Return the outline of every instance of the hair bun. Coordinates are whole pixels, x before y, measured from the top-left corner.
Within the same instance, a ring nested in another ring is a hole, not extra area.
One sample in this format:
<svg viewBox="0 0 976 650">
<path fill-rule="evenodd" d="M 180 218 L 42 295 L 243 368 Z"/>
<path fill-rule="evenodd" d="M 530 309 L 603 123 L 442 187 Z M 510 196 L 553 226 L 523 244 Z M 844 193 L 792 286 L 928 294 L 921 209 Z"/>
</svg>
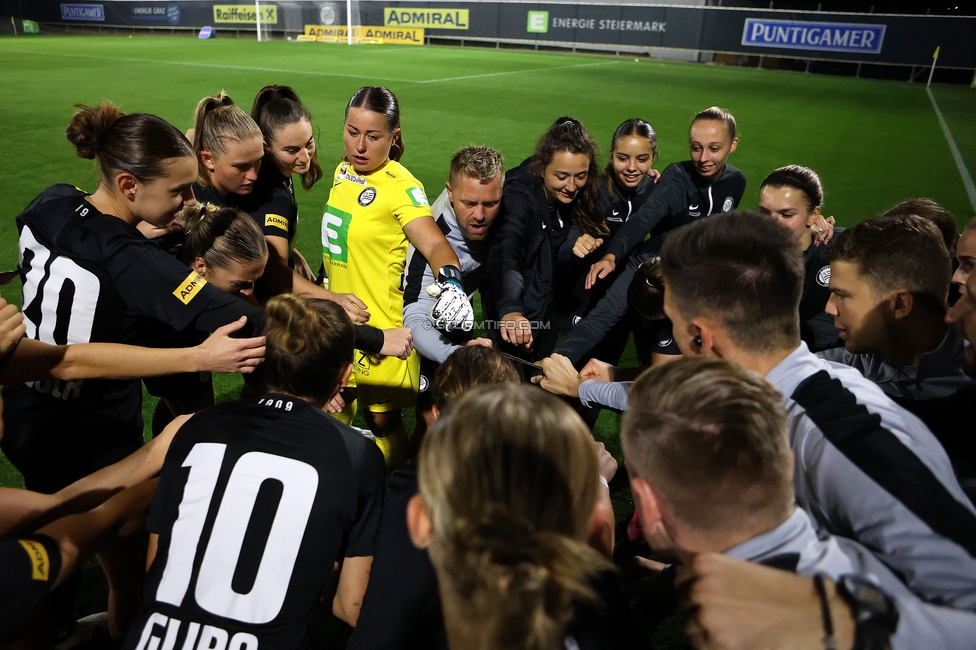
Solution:
<svg viewBox="0 0 976 650">
<path fill-rule="evenodd" d="M 72 119 L 66 130 L 66 136 L 75 148 L 78 156 L 87 159 L 95 159 L 100 150 L 100 144 L 104 137 L 125 114 L 115 105 L 108 101 L 104 101 L 96 107 L 91 107 L 81 104 L 74 105 L 79 110 Z"/>
<path fill-rule="evenodd" d="M 220 206 L 207 202 L 184 206 L 178 216 L 178 220 L 187 231 L 192 230 L 200 224 L 207 216 L 211 215 L 219 210 Z"/>
</svg>

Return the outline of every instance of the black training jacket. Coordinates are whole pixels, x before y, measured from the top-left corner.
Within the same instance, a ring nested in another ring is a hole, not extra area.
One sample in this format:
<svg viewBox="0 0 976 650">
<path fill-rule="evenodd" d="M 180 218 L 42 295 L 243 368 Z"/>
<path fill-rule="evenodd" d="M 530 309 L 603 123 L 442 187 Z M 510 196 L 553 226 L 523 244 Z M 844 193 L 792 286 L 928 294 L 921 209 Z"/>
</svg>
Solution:
<svg viewBox="0 0 976 650">
<path fill-rule="evenodd" d="M 531 158 L 507 172 L 501 210 L 488 258 L 490 280 L 489 297 L 485 305 L 490 319 L 517 311 L 531 321 L 543 321 L 554 298 L 556 281 L 556 252 L 569 233 L 569 224 L 560 225 L 551 210 L 542 187 L 533 183 L 530 171 Z"/>
<path fill-rule="evenodd" d="M 577 258 L 573 251 L 576 241 L 582 234 L 574 224 L 558 252 L 557 267 L 561 277 L 572 278 L 573 285 L 556 310 L 564 316 L 561 323 L 562 334 L 567 335 L 573 328 L 603 297 L 614 280 L 625 268 L 620 262 L 616 271 L 590 289 L 585 289 L 585 279 L 591 265 L 603 257 L 612 239 L 623 227 L 630 217 L 646 203 L 657 185 L 652 178 L 646 177 L 633 192 L 626 192 L 613 182 L 608 183 L 606 178 L 601 176 L 599 180 L 600 196 L 600 209 L 609 233 L 603 236 L 603 244 L 584 258 Z"/>
<path fill-rule="evenodd" d="M 746 177 L 735 167 L 727 165 L 721 176 L 712 181 L 702 178 L 696 171 L 692 160 L 670 164 L 661 176 L 653 193 L 640 209 L 630 217 L 610 243 L 606 254 L 613 254 L 619 263 L 649 234 L 656 236 L 706 216 L 733 211 L 738 206 L 746 187 Z"/>
</svg>

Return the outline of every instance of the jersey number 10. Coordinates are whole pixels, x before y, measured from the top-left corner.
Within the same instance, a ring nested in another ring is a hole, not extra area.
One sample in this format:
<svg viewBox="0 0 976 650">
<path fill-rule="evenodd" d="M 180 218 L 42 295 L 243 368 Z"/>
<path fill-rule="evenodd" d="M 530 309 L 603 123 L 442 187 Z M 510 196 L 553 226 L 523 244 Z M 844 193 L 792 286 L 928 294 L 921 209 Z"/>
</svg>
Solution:
<svg viewBox="0 0 976 650">
<path fill-rule="evenodd" d="M 318 487 L 318 473 L 313 467 L 300 461 L 261 452 L 249 452 L 239 457 L 230 474 L 212 528 L 197 575 L 194 597 L 197 604 L 210 613 L 249 624 L 263 624 L 274 620 L 282 608 Z M 190 469 L 177 519 L 173 525 L 165 567 L 156 594 L 156 600 L 180 607 L 189 588 L 201 539 L 227 446 L 219 443 L 196 443 L 181 465 Z M 282 484 L 282 492 L 261 558 L 246 558 L 259 563 L 253 585 L 248 593 L 239 593 L 231 587 L 247 530 L 261 486 L 267 480 L 276 480 Z"/>
</svg>

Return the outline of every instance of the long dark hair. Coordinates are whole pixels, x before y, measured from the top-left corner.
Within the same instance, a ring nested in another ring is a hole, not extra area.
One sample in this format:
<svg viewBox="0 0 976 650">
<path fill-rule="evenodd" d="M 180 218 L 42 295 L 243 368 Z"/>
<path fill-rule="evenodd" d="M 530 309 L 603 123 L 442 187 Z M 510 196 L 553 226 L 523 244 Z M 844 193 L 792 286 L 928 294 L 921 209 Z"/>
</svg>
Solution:
<svg viewBox="0 0 976 650">
<path fill-rule="evenodd" d="M 396 96 L 387 88 L 380 86 L 366 86 L 359 89 L 352 97 L 346 107 L 345 114 L 348 115 L 349 108 L 361 108 L 384 115 L 387 119 L 387 126 L 393 134 L 400 126 L 400 113 L 399 106 Z M 390 148 L 389 158 L 398 162 L 403 156 L 405 148 L 401 132 L 396 134 Z"/>
<path fill-rule="evenodd" d="M 163 163 L 168 159 L 190 157 L 194 155 L 189 141 L 179 130 L 155 115 L 140 113 L 127 115 L 111 102 L 106 101 L 95 107 L 76 105 L 79 110 L 72 119 L 66 130 L 66 136 L 75 148 L 78 156 L 87 159 L 97 159 L 101 170 L 102 182 L 108 183 L 115 174 L 121 172 L 131 173 L 141 182 L 146 182 L 165 175 L 166 169 Z"/>
<path fill-rule="evenodd" d="M 268 85 L 257 92 L 251 112 L 251 116 L 260 128 L 266 143 L 270 146 L 280 128 L 305 120 L 312 124 L 312 116 L 308 109 L 303 105 L 296 92 L 290 86 Z M 323 177 L 323 171 L 318 161 L 318 152 L 316 148 L 311 154 L 309 168 L 305 173 L 301 174 L 302 186 L 307 192 Z"/>
<path fill-rule="evenodd" d="M 787 187 L 800 191 L 803 195 L 803 200 L 810 212 L 823 205 L 824 197 L 824 190 L 819 177 L 812 169 L 797 165 L 788 165 L 777 169 L 770 173 L 761 184 L 760 190 L 764 187 L 780 188 Z"/>
<path fill-rule="evenodd" d="M 592 235 L 603 235 L 609 233 L 600 209 L 598 180 L 599 172 L 596 161 L 597 145 L 588 133 L 582 123 L 574 118 L 565 116 L 557 119 L 539 140 L 536 146 L 532 163 L 532 173 L 536 183 L 544 183 L 545 168 L 551 163 L 556 153 L 564 151 L 574 154 L 583 154 L 589 157 L 588 179 L 573 202 L 572 219 L 580 232 Z"/>
<path fill-rule="evenodd" d="M 657 160 L 659 152 L 656 137 L 656 133 L 650 123 L 638 118 L 631 118 L 619 125 L 613 134 L 610 152 L 611 159 L 607 163 L 604 174 L 608 182 L 608 190 L 612 191 L 616 178 L 613 162 L 613 153 L 616 149 L 618 141 L 622 138 L 633 136 L 641 137 L 649 141 L 651 149 L 651 165 Z"/>
</svg>

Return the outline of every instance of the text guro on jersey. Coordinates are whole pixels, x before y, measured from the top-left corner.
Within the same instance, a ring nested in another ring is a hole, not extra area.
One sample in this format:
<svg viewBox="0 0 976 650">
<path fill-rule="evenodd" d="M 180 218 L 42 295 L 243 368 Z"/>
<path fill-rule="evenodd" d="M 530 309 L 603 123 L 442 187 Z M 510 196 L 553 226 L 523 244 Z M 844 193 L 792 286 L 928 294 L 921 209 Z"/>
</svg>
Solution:
<svg viewBox="0 0 976 650">
<path fill-rule="evenodd" d="M 211 625 L 205 625 L 195 622 L 189 622 L 186 628 L 186 636 L 181 650 L 258 650 L 258 640 L 253 634 L 238 632 L 231 637 L 227 630 Z M 174 648 L 182 622 L 175 618 L 168 617 L 160 613 L 155 613 L 147 620 L 137 646 L 137 650 L 155 649 L 159 647 Z M 162 634 L 165 627 L 165 636 L 157 636 L 157 633 Z"/>
</svg>

